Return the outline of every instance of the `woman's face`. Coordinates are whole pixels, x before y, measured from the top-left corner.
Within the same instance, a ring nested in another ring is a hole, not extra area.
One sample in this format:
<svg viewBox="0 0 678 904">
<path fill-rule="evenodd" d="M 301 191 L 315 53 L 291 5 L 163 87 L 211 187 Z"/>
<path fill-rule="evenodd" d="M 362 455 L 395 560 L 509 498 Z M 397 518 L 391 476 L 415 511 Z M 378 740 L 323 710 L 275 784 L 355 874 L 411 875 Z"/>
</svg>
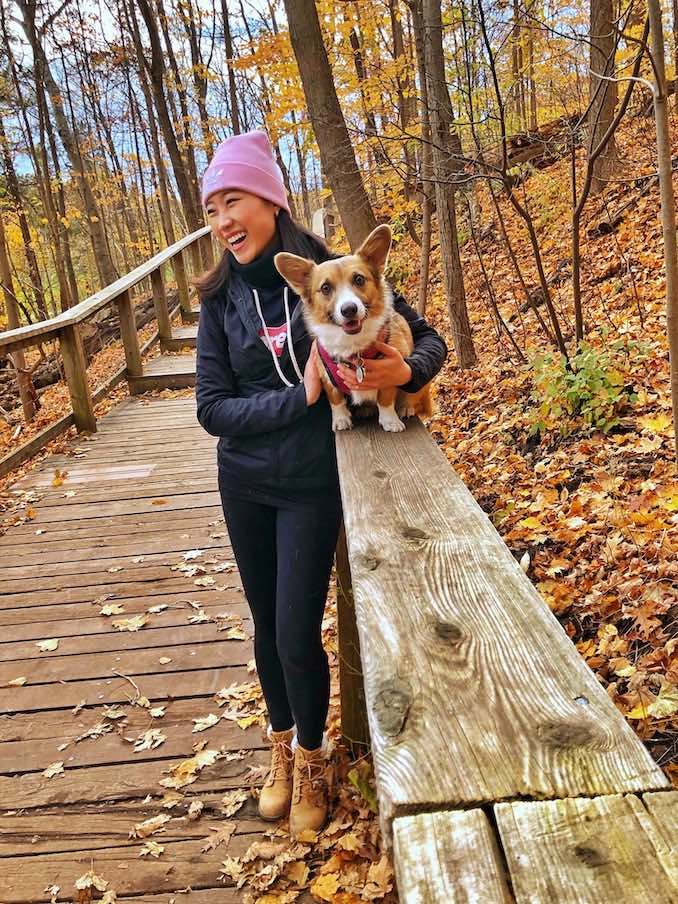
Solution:
<svg viewBox="0 0 678 904">
<path fill-rule="evenodd" d="M 223 247 L 230 251 L 239 263 L 246 264 L 256 259 L 272 240 L 276 230 L 276 220 L 275 213 L 278 208 L 271 202 L 251 193 L 234 189 L 230 189 L 214 193 L 208 199 L 206 205 L 206 213 L 214 235 Z"/>
</svg>

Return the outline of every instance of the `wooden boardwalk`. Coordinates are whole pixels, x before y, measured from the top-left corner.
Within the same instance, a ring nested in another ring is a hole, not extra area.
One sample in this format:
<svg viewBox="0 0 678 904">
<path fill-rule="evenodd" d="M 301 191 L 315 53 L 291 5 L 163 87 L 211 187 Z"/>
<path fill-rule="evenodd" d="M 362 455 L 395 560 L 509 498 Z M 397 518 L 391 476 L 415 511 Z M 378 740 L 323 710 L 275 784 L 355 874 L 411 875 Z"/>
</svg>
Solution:
<svg viewBox="0 0 678 904">
<path fill-rule="evenodd" d="M 196 425 L 194 400 L 128 400 L 100 421 L 97 435 L 74 441 L 75 454 L 50 457 L 13 491 L 26 502 L 31 519 L 10 528 L 0 542 L 0 903 L 49 901 L 59 885 L 58 901 L 78 900 L 74 882 L 92 868 L 123 901 L 169 903 L 180 890 L 194 890 L 175 899 L 188 904 L 231 904 L 245 895 L 218 877 L 224 858 L 240 856 L 272 826 L 256 818 L 256 802 L 250 795 L 234 816 L 234 837 L 211 850 L 203 851 L 212 828 L 225 826 L 224 794 L 258 784 L 267 758 L 259 725 L 243 728 L 234 720 L 261 711 L 261 702 L 219 701 L 215 696 L 220 689 L 257 680 L 247 667 L 252 658 L 252 626 L 223 523 L 216 485 L 215 442 Z M 198 772 L 196 781 L 176 789 L 161 786 L 161 780 L 182 784 L 169 768 L 192 756 L 204 744 L 203 758 L 215 761 Z M 134 826 L 160 814 L 171 817 L 162 830 L 146 838 L 130 838 Z M 117 630 L 114 621 L 147 617 L 141 631 Z M 193 732 L 194 721 L 210 714 L 223 717 L 207 731 Z M 204 808 L 197 819 L 188 818 L 189 807 L 199 800 Z M 156 842 L 165 850 L 141 854 L 145 842 Z M 58 648 L 42 652 L 38 642 L 57 639 Z M 53 486 L 56 469 L 69 473 L 62 484 Z M 108 617 L 99 613 L 107 605 L 123 609 Z M 248 639 L 227 639 L 229 631 L 237 638 L 239 625 Z"/>
</svg>

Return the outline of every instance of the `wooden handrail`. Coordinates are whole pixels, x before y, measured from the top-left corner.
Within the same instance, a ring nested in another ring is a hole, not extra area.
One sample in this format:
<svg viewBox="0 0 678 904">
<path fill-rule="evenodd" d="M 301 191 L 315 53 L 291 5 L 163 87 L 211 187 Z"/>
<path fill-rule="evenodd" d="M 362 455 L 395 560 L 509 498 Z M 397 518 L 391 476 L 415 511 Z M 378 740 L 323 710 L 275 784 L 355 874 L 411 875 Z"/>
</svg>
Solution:
<svg viewBox="0 0 678 904">
<path fill-rule="evenodd" d="M 446 903 L 459 900 L 511 902 L 506 883 L 523 887 L 517 901 L 610 901 L 599 883 L 594 894 L 574 895 L 578 869 L 615 881 L 616 899 L 641 900 L 624 870 L 623 846 L 634 831 L 633 808 L 649 823 L 646 792 L 659 791 L 673 799 L 662 816 L 666 838 L 678 824 L 678 794 L 668 794 L 669 781 L 600 684 L 494 528 L 420 422 L 409 420 L 404 433 L 386 433 L 374 423 L 364 423 L 336 436 L 347 552 L 337 552 L 339 646 L 343 733 L 349 743 L 365 735 L 356 704 L 364 693 L 383 838 L 393 850 L 401 902 Z M 647 838 L 636 831 L 634 865 L 641 877 L 652 852 Z M 546 854 L 566 836 L 569 842 L 550 874 Z M 340 636 L 350 618 L 356 619 L 358 643 Z M 616 814 L 626 821 L 624 832 L 604 834 Z M 547 890 L 561 887 L 561 864 L 570 891 L 549 897 Z M 647 867 L 662 877 L 661 851 Z M 670 900 L 658 878 L 656 900 Z M 542 894 L 529 895 L 531 878 Z"/>
<path fill-rule="evenodd" d="M 211 228 L 206 226 L 181 239 L 87 299 L 53 318 L 33 324 L 0 333 L 0 351 L 7 352 L 31 346 L 50 338 L 54 338 L 66 328 L 74 326 L 86 320 L 105 307 L 115 301 L 126 292 L 195 242 L 209 234 Z"/>
<path fill-rule="evenodd" d="M 174 269 L 182 317 L 191 315 L 187 274 L 182 252 L 189 247 L 198 253 L 192 256 L 199 266 L 200 256 L 197 243 L 210 234 L 210 227 L 203 227 L 170 246 L 79 304 L 51 319 L 16 329 L 0 333 L 0 353 L 6 353 L 37 344 L 50 338 L 58 338 L 71 400 L 73 420 L 79 431 L 96 432 L 96 423 L 93 401 L 87 379 L 86 362 L 80 329 L 80 324 L 111 303 L 117 304 L 120 327 L 126 362 L 126 374 L 131 386 L 142 376 L 142 353 L 140 348 L 130 289 L 147 277 L 151 277 L 154 304 L 161 344 L 171 338 L 171 323 L 161 269 L 165 263 L 171 262 Z"/>
</svg>

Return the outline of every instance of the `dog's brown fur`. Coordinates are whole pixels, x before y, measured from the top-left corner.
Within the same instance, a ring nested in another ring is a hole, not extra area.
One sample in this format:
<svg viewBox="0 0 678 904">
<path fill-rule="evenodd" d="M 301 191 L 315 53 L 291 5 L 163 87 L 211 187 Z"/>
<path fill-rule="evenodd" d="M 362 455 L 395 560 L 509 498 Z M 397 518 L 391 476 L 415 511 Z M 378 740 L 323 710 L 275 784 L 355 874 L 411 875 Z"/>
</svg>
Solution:
<svg viewBox="0 0 678 904">
<path fill-rule="evenodd" d="M 388 226 L 380 225 L 372 232 L 354 254 L 319 264 L 293 254 L 282 252 L 275 255 L 275 266 L 291 287 L 303 299 L 305 320 L 309 330 L 336 359 L 348 360 L 370 346 L 388 330 L 388 344 L 394 346 L 405 357 L 411 354 L 414 345 L 410 328 L 405 318 L 393 310 L 391 293 L 383 276 L 391 244 L 391 232 Z M 397 431 L 405 429 L 398 416 L 431 415 L 430 383 L 414 394 L 408 394 L 396 387 L 372 391 L 352 392 L 352 400 L 356 405 L 376 400 L 381 425 L 385 430 Z M 346 429 L 352 425 L 344 394 L 331 381 L 320 357 L 318 362 L 321 380 L 332 407 L 334 430 Z M 345 331 L 341 324 L 344 320 L 337 307 L 347 301 L 356 304 L 361 317 L 345 322 L 359 326 L 352 332 Z"/>
</svg>

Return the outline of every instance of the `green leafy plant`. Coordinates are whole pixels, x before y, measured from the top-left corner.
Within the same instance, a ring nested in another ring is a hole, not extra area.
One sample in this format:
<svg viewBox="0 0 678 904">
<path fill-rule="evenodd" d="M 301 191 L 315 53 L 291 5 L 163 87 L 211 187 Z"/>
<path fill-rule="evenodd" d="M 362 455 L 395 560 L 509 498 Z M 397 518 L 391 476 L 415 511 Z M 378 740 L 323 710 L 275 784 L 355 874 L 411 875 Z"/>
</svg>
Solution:
<svg viewBox="0 0 678 904">
<path fill-rule="evenodd" d="M 637 342 L 632 350 L 626 340 L 617 340 L 604 349 L 595 348 L 583 342 L 577 353 L 567 362 L 564 356 L 549 353 L 536 356 L 532 361 L 533 377 L 533 389 L 531 399 L 535 406 L 529 432 L 531 436 L 555 430 L 566 436 L 583 427 L 599 429 L 606 433 L 619 423 L 619 413 L 624 406 L 635 402 L 638 396 L 628 387 L 628 358 L 631 350 L 641 357 L 644 351 Z"/>
</svg>

